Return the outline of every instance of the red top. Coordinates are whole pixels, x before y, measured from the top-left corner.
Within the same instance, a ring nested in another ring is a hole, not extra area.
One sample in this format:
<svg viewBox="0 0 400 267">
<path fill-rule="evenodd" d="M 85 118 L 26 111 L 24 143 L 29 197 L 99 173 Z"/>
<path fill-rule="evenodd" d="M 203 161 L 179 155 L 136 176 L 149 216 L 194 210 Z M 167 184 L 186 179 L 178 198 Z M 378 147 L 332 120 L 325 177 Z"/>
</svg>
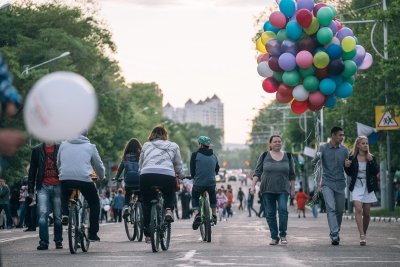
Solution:
<svg viewBox="0 0 400 267">
<path fill-rule="evenodd" d="M 296 195 L 297 208 L 300 209 L 305 209 L 305 204 L 307 200 L 310 197 L 304 192 L 298 192 Z"/>
<path fill-rule="evenodd" d="M 59 185 L 60 183 L 58 176 L 56 167 L 56 163 L 51 157 L 55 150 L 55 146 L 45 146 L 45 169 L 44 173 L 43 184 L 48 185 Z"/>
</svg>

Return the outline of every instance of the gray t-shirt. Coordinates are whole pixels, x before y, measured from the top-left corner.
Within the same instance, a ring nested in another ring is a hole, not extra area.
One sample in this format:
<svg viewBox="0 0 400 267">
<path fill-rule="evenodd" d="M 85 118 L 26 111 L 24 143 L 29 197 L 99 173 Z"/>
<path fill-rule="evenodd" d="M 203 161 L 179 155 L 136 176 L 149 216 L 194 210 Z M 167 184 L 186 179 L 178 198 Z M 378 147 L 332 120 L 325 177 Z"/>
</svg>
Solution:
<svg viewBox="0 0 400 267">
<path fill-rule="evenodd" d="M 262 159 L 262 155 L 259 157 L 255 171 L 253 176 L 260 177 L 261 181 L 260 189 L 261 193 L 283 193 L 285 192 L 290 193 L 290 180 L 295 180 L 295 175 L 293 157 L 290 161 L 286 152 L 283 157 L 281 161 L 277 161 L 273 159 L 269 152 L 268 152 L 263 161 Z"/>
</svg>

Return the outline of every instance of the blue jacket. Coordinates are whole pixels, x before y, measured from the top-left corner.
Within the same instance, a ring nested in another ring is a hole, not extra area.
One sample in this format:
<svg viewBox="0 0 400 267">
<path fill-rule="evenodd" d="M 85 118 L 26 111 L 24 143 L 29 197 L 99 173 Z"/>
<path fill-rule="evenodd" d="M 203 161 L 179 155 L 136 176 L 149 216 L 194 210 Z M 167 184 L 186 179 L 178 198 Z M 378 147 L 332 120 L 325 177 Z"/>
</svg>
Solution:
<svg viewBox="0 0 400 267">
<path fill-rule="evenodd" d="M 190 168 L 191 176 L 194 180 L 193 185 L 200 186 L 211 186 L 216 185 L 215 176 L 219 171 L 219 167 L 218 160 L 214 153 L 212 149 L 206 148 L 201 148 L 192 154 L 190 162 Z"/>
</svg>

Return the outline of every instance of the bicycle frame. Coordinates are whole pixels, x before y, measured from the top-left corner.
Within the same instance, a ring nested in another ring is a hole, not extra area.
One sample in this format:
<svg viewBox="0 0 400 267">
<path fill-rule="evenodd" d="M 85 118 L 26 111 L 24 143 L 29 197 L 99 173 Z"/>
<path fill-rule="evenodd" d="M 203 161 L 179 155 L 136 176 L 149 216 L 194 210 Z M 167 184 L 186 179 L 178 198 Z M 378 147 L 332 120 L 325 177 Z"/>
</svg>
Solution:
<svg viewBox="0 0 400 267">
<path fill-rule="evenodd" d="M 200 215 L 201 219 L 200 230 L 201 236 L 203 241 L 211 242 L 211 232 L 212 232 L 211 228 L 214 224 L 212 217 L 212 211 L 210 207 L 208 192 L 204 192 L 200 195 L 199 199 L 200 209 Z"/>
<path fill-rule="evenodd" d="M 75 255 L 79 243 L 83 252 L 87 252 L 90 244 L 90 242 L 86 233 L 89 227 L 84 225 L 85 220 L 89 221 L 89 213 L 84 212 L 88 206 L 87 202 L 83 197 L 81 202 L 80 195 L 80 191 L 77 189 L 73 189 L 69 201 L 69 213 L 70 211 L 69 218 L 68 233 L 70 252 Z M 74 215 L 76 216 L 74 219 Z"/>
</svg>

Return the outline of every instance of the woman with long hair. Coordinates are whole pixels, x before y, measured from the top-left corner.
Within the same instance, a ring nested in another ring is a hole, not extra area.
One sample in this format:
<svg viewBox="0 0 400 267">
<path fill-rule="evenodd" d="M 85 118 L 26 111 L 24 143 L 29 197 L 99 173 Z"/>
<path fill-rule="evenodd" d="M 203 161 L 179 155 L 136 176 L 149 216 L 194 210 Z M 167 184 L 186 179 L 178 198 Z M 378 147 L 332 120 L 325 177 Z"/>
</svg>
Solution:
<svg viewBox="0 0 400 267">
<path fill-rule="evenodd" d="M 294 183 L 295 179 L 294 164 L 291 154 L 282 151 L 282 139 L 280 135 L 272 135 L 269 139 L 269 151 L 262 154 L 259 158 L 253 176 L 253 182 L 250 193 L 255 194 L 255 186 L 260 179 L 261 181 L 260 190 L 262 194 L 262 201 L 265 208 L 266 219 L 270 230 L 271 238 L 270 245 L 278 245 L 280 240 L 282 245 L 287 245 L 287 240 L 286 236 L 287 232 L 288 216 L 287 206 L 289 195 L 294 196 Z M 279 215 L 279 228 L 277 221 L 277 210 Z"/>
<path fill-rule="evenodd" d="M 349 191 L 351 191 L 351 198 L 354 204 L 355 210 L 355 218 L 360 236 L 360 245 L 362 246 L 366 245 L 366 235 L 370 219 L 370 210 L 371 204 L 377 201 L 374 191 L 378 190 L 377 181 L 377 177 L 379 173 L 379 167 L 374 156 L 369 152 L 368 139 L 366 136 L 358 136 L 355 141 L 349 158 L 351 162 L 350 166 L 345 168 L 346 173 L 352 178 L 349 187 Z"/>
<path fill-rule="evenodd" d="M 140 155 L 142 148 L 142 146 L 138 140 L 132 137 L 127 143 L 124 149 L 116 176 L 117 180 L 125 169 L 124 175 L 125 191 L 125 199 L 123 212 L 124 216 L 128 215 L 129 209 L 128 211 L 128 206 L 131 198 L 132 192 L 137 192 L 140 190 L 139 185 L 140 178 L 139 167 L 139 161 Z"/>
<path fill-rule="evenodd" d="M 168 140 L 168 134 L 164 126 L 156 126 L 151 132 L 146 143 L 143 145 L 139 160 L 140 172 L 140 190 L 143 196 L 144 233 L 146 237 L 146 242 L 150 243 L 150 232 L 147 230 L 150 222 L 151 200 L 156 199 L 156 193 L 153 189 L 154 186 L 159 186 L 163 192 L 165 209 L 166 209 L 165 220 L 172 222 L 174 221 L 173 212 L 175 200 L 176 175 L 184 179 L 184 174 L 182 170 L 182 163 L 179 146 L 175 143 Z"/>
</svg>

